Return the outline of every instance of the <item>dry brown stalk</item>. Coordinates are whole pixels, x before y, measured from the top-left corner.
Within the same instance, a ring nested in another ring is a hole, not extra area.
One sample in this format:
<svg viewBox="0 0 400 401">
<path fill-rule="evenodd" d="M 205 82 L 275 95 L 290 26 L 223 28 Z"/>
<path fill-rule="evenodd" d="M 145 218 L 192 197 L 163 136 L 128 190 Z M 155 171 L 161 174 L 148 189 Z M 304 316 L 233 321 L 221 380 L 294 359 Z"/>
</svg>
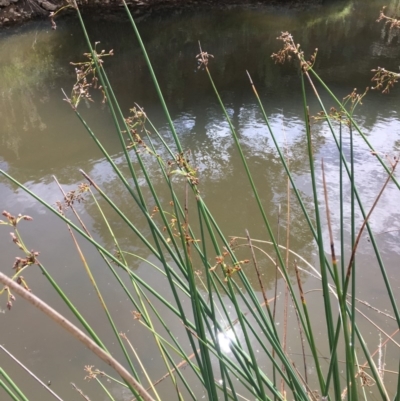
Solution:
<svg viewBox="0 0 400 401">
<path fill-rule="evenodd" d="M 4 274 L 0 272 L 0 282 L 11 289 L 22 298 L 40 310 L 67 331 L 74 337 L 87 347 L 91 351 L 102 360 L 114 369 L 128 384 L 132 386 L 143 399 L 145 401 L 155 401 L 151 396 L 142 386 L 123 366 L 110 355 L 101 348 L 91 339 L 77 327 L 46 303 L 36 296 L 26 290 Z"/>
</svg>

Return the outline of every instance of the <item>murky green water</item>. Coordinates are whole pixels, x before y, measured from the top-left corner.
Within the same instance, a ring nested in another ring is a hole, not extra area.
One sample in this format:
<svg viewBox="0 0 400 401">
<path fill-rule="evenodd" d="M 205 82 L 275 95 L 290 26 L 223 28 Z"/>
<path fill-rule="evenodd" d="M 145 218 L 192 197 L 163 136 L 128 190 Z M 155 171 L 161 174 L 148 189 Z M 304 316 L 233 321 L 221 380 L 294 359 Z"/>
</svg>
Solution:
<svg viewBox="0 0 400 401">
<path fill-rule="evenodd" d="M 338 2 L 334 5 L 304 10 L 260 8 L 185 11 L 147 17 L 138 23 L 184 148 L 190 149 L 199 170 L 201 190 L 205 200 L 227 234 L 243 236 L 246 227 L 254 238 L 266 239 L 266 235 L 228 127 L 204 72 L 197 70 L 196 57 L 199 39 L 204 50 L 214 55 L 210 63 L 211 72 L 238 132 L 266 208 L 276 228 L 278 206 L 286 204 L 286 179 L 248 82 L 246 70 L 251 73 L 281 145 L 288 149 L 291 169 L 307 201 L 311 203 L 299 77 L 293 66 L 276 66 L 269 56 L 280 47 L 275 38 L 283 31 L 289 30 L 307 53 L 319 47 L 316 70 L 340 99 L 355 87 L 362 91 L 370 84 L 371 69 L 381 66 L 398 71 L 400 51 L 396 38 L 390 43 L 376 20 L 380 9 L 388 0 Z M 13 32 L 0 32 L 0 167 L 53 205 L 61 196 L 52 177 L 56 176 L 67 192 L 83 180 L 79 168 L 87 172 L 128 210 L 130 206 L 112 171 L 63 98 L 61 88 L 69 94 L 75 78 L 70 61 L 80 61 L 86 49 L 78 22 L 70 18 L 58 21 L 58 29 L 52 32 L 47 21 L 30 24 Z M 12 311 L 1 315 L 0 342 L 22 360 L 66 399 L 77 398 L 69 383 L 73 381 L 93 399 L 103 399 L 94 383 L 83 383 L 83 366 L 97 363 L 96 359 L 19 299 Z M 0 209 L 33 216 L 34 222 L 23 224 L 22 230 L 27 247 L 41 251 L 41 260 L 104 338 L 111 338 L 101 310 L 65 227 L 22 191 L 0 177 Z M 89 35 L 105 49 L 114 49 L 115 57 L 106 60 L 107 71 L 123 110 L 127 112 L 136 103 L 140 104 L 168 141 L 171 137 L 148 72 L 128 22 L 122 16 L 99 20 L 87 14 Z M 391 155 L 400 147 L 399 90 L 395 89 L 385 96 L 375 92 L 369 93 L 357 113 L 357 118 L 376 150 Z M 400 277 L 398 273 L 400 216 L 398 192 L 390 184 L 371 219 L 395 293 L 400 287 Z M 113 279 L 87 244 L 82 246 L 92 265 L 104 270 L 99 281 L 120 330 L 132 334 L 134 341 L 147 360 L 154 377 L 160 377 L 166 372 L 153 355 L 153 345 L 130 317 L 129 305 L 113 284 Z M 335 146 L 325 126 L 317 123 L 313 128 L 316 158 L 325 160 L 336 234 L 339 229 L 337 154 Z M 371 205 L 384 179 L 382 170 L 361 140 L 355 139 L 356 180 L 366 207 Z M 389 308 L 377 270 L 367 238 L 363 237 L 359 262 L 359 297 L 382 309 Z M 108 110 L 98 101 L 88 107 L 81 105 L 82 114 L 120 166 L 124 158 Z M 291 213 L 291 247 L 311 262 L 315 256 L 314 244 L 297 206 L 293 203 Z M 112 249 L 112 241 L 92 201 L 78 206 L 94 236 Z M 34 267 L 25 275 L 34 292 L 70 316 L 42 275 Z M 7 228 L 0 227 L 1 270 L 10 273 L 18 249 L 12 245 Z M 125 248 L 147 257 L 147 253 L 131 237 L 129 230 L 119 222 L 114 227 Z M 24 388 L 28 393 L 35 388 L 35 399 L 46 400 L 49 396 L 27 379 Z M 275 275 L 272 265 L 265 262 L 265 279 L 271 292 Z M 391 333 L 396 325 L 381 315 L 373 318 Z M 16 375 L 21 373 L 0 353 L 0 364 Z M 145 279 L 153 280 L 144 264 L 136 263 L 135 267 Z M 365 331 L 372 350 L 379 342 L 375 333 L 370 337 L 366 322 Z M 316 101 L 310 96 L 310 112 L 315 115 L 319 110 Z M 387 369 L 397 370 L 397 361 L 387 357 Z M 392 1 L 388 12 L 398 12 L 400 1 Z M 5 309 L 5 296 L 0 298 L 0 308 Z M 155 182 L 162 181 L 154 170 Z M 310 279 L 308 286 L 311 290 L 314 284 Z M 322 312 L 316 305 L 315 314 Z M 161 288 L 164 283 L 152 283 Z"/>
</svg>

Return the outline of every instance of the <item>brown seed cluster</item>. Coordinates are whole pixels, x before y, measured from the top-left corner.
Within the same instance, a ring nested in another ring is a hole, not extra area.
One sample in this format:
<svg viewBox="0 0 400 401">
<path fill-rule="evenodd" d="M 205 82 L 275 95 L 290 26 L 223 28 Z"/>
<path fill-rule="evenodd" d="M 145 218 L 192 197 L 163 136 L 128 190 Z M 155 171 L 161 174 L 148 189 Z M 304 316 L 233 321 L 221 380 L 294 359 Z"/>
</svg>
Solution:
<svg viewBox="0 0 400 401">
<path fill-rule="evenodd" d="M 35 264 L 38 264 L 37 257 L 39 254 L 39 252 L 32 250 L 31 250 L 25 258 L 17 257 L 16 256 L 13 268 L 17 274 L 19 272 L 21 270 L 27 266 Z"/>
<path fill-rule="evenodd" d="M 76 190 L 72 190 L 65 194 L 63 201 L 58 201 L 56 202 L 56 206 L 59 212 L 63 214 L 66 213 L 64 212 L 76 203 L 80 203 L 85 201 L 85 199 L 84 194 L 89 191 L 89 184 L 85 183 L 81 183 Z"/>
<path fill-rule="evenodd" d="M 94 48 L 93 53 L 83 53 L 87 60 L 80 62 L 70 62 L 71 65 L 75 66 L 76 82 L 73 86 L 70 98 L 66 97 L 64 100 L 68 102 L 74 110 L 77 108 L 81 100 L 88 102 L 94 102 L 91 95 L 91 89 L 98 89 L 102 94 L 103 98 L 102 103 L 105 103 L 107 100 L 105 92 L 102 86 L 99 84 L 97 76 L 97 67 L 102 68 L 104 61 L 104 57 L 113 56 L 114 54 L 113 50 L 110 50 L 107 54 L 105 50 L 97 52 L 97 45 L 101 42 L 96 42 Z"/>
<path fill-rule="evenodd" d="M 242 260 L 237 262 L 232 266 L 225 262 L 225 258 L 230 254 L 225 250 L 222 255 L 220 255 L 216 256 L 215 261 L 216 259 L 216 264 L 209 269 L 213 271 L 219 266 L 221 267 L 225 275 L 224 281 L 227 282 L 230 277 L 235 273 L 241 270 L 242 269 L 241 265 L 249 263 L 249 259 Z"/>
<path fill-rule="evenodd" d="M 8 223 L 1 220 L 0 221 L 0 225 L 3 224 L 10 225 L 14 227 L 16 227 L 18 223 L 22 220 L 28 221 L 32 221 L 33 220 L 32 217 L 26 215 L 22 215 L 20 214 L 17 216 L 16 217 L 12 215 L 8 212 L 3 210 L 2 215 L 6 217 L 8 221 Z"/>
<path fill-rule="evenodd" d="M 129 130 L 126 149 L 135 149 L 137 154 L 143 152 L 154 156 L 159 158 L 159 155 L 154 153 L 154 152 L 146 143 L 140 134 L 150 136 L 151 132 L 147 130 L 145 125 L 146 123 L 147 117 L 143 110 L 138 106 L 130 109 L 131 115 L 124 120 Z M 126 131 L 123 133 L 127 133 Z"/>
<path fill-rule="evenodd" d="M 201 51 L 196 57 L 198 65 L 198 69 L 203 68 L 201 67 L 207 68 L 209 61 L 209 57 L 214 58 L 214 56 L 213 55 L 206 52 Z"/>
<path fill-rule="evenodd" d="M 390 17 L 385 14 L 386 6 L 385 6 L 381 9 L 380 13 L 379 18 L 378 16 L 377 22 L 385 21 L 385 26 L 386 26 L 390 29 L 388 30 L 396 29 L 400 29 L 400 20 L 396 17 L 397 18 Z"/>
<path fill-rule="evenodd" d="M 373 90 L 380 90 L 383 94 L 388 94 L 393 87 L 398 81 L 400 74 L 396 72 L 389 71 L 382 67 L 378 67 L 371 71 L 375 73 L 371 81 L 375 83 L 375 86 L 372 87 Z M 385 13 L 386 7 L 383 7 L 377 20 L 377 22 L 385 21 L 384 27 L 386 28 L 388 37 L 388 41 L 391 42 L 393 38 L 400 35 L 400 21 L 396 16 L 395 18 L 387 16 Z"/>
<path fill-rule="evenodd" d="M 400 74 L 386 70 L 387 69 L 380 67 L 376 67 L 378 68 L 372 70 L 375 74 L 371 80 L 376 85 L 371 89 L 375 90 L 379 90 L 383 92 L 381 93 L 388 94 L 391 88 L 397 83 L 399 78 L 400 78 Z"/>
<path fill-rule="evenodd" d="M 357 89 L 355 87 L 350 94 L 343 98 L 343 101 L 339 110 L 334 107 L 331 107 L 327 116 L 324 111 L 317 112 L 317 115 L 312 117 L 314 121 L 330 119 L 331 120 L 346 123 L 344 124 L 350 125 L 351 123 L 347 113 L 352 114 L 358 105 L 362 105 L 362 101 L 364 97 L 368 92 L 369 88 L 367 87 L 365 91 L 361 94 L 357 93 Z"/>
<path fill-rule="evenodd" d="M 32 217 L 20 214 L 16 217 L 7 211 L 3 211 L 2 214 L 7 220 L 0 220 L 0 225 L 6 225 L 12 227 L 13 230 L 10 234 L 12 241 L 18 248 L 24 252 L 25 257 L 16 257 L 12 268 L 14 272 L 12 279 L 16 281 L 20 285 L 24 287 L 26 291 L 31 291 L 25 279 L 21 274 L 29 265 L 39 264 L 37 257 L 40 253 L 33 250 L 29 251 L 24 244 L 19 234 L 17 226 L 21 220 L 28 221 L 33 221 Z M 10 310 L 15 300 L 15 297 L 7 286 L 0 290 L 0 295 L 5 291 L 7 295 L 7 300 L 6 307 Z"/>
<path fill-rule="evenodd" d="M 300 44 L 295 44 L 293 37 L 289 32 L 282 32 L 280 36 L 276 38 L 283 42 L 283 48 L 278 51 L 277 53 L 273 53 L 271 56 L 276 63 L 283 64 L 287 61 L 292 61 L 293 58 L 298 58 L 296 59 L 300 62 L 300 66 L 303 72 L 305 72 L 312 68 L 313 68 L 317 55 L 318 49 L 315 49 L 315 52 L 311 56 L 309 61 L 305 60 L 304 53 L 300 48 Z"/>
</svg>

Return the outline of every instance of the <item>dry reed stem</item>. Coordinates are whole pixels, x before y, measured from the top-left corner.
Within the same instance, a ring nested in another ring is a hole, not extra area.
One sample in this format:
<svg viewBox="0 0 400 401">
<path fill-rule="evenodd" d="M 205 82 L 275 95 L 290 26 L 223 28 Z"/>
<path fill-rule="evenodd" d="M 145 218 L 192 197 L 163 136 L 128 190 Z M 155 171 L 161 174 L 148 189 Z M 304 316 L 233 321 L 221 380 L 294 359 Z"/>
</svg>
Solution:
<svg viewBox="0 0 400 401">
<path fill-rule="evenodd" d="M 78 392 L 85 401 L 91 401 L 89 397 L 84 394 L 82 390 L 77 387 L 74 383 L 71 383 L 72 387 Z"/>
<path fill-rule="evenodd" d="M 77 219 L 88 236 L 91 236 L 88 230 L 77 212 L 73 205 L 71 203 L 70 207 Z M 63 194 L 64 198 L 66 198 L 66 194 L 55 175 L 52 176 L 61 192 Z"/>
<path fill-rule="evenodd" d="M 249 247 L 251 251 L 252 257 L 258 280 L 262 294 L 264 301 L 266 307 L 268 307 L 268 300 L 266 294 L 266 293 L 262 280 L 260 272 L 254 251 L 253 245 L 252 244 L 250 235 L 247 229 L 245 230 L 248 242 Z"/>
<path fill-rule="evenodd" d="M 396 157 L 395 160 L 392 164 L 392 170 L 385 181 L 369 212 L 365 218 L 363 223 L 356 238 L 348 266 L 346 277 L 347 281 L 349 279 L 351 272 L 353 263 L 358 245 L 360 241 L 362 234 L 371 215 L 378 203 L 386 187 L 392 178 L 394 174 L 396 168 L 399 161 Z"/>
<path fill-rule="evenodd" d="M 110 366 L 128 383 L 132 386 L 143 399 L 145 401 L 155 401 L 151 396 L 133 376 L 116 360 L 102 349 L 91 339 L 77 327 L 55 310 L 36 296 L 26 290 L 12 280 L 4 274 L 0 272 L 0 282 L 11 289 L 22 298 L 40 310 L 69 333 L 83 344 L 104 362 Z"/>
</svg>

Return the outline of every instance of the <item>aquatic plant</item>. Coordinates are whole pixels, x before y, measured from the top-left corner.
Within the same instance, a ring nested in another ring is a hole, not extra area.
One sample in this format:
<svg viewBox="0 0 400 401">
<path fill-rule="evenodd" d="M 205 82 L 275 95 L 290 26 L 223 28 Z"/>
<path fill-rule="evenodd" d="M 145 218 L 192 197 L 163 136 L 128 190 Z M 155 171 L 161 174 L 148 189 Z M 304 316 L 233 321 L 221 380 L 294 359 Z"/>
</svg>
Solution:
<svg viewBox="0 0 400 401">
<path fill-rule="evenodd" d="M 32 219 L 28 216 L 14 216 L 5 211 L 0 224 L 12 227 L 12 241 L 24 254 L 13 263 L 14 275 L 10 278 L 0 272 L 9 310 L 17 294 L 39 308 L 83 343 L 105 362 L 114 368 L 120 379 L 94 366 L 86 366 L 87 377 L 96 381 L 110 401 L 116 398 L 107 387 L 106 378 L 128 389 L 137 400 L 167 399 L 157 385 L 168 380 L 177 399 L 198 399 L 205 395 L 208 399 L 309 400 L 370 399 L 370 385 L 376 384 L 372 397 L 400 400 L 400 382 L 398 373 L 396 386 L 388 387 L 384 380 L 383 346 L 399 331 L 389 335 L 376 324 L 375 329 L 388 337 L 372 352 L 357 324 L 357 253 L 361 236 L 367 231 L 380 271 L 396 323 L 400 328 L 400 317 L 394 294 L 369 219 L 390 181 L 400 190 L 395 174 L 398 157 L 381 156 L 370 144 L 367 137 L 355 120 L 354 112 L 365 96 L 354 91 L 342 100 L 337 99 L 314 69 L 317 51 L 308 59 L 289 33 L 285 32 L 278 38 L 284 46 L 272 56 L 277 63 L 289 62 L 299 71 L 304 109 L 304 123 L 313 200 L 313 210 L 307 208 L 291 171 L 288 151 L 280 147 L 250 74 L 249 81 L 287 177 L 286 240 L 283 246 L 268 217 L 238 136 L 212 77 L 212 56 L 199 46 L 198 68 L 205 73 L 225 116 L 255 200 L 267 240 L 256 239 L 243 227 L 243 237 L 226 235 L 208 208 L 201 191 L 201 178 L 192 162 L 190 151 L 183 148 L 141 37 L 125 1 L 125 8 L 142 51 L 168 123 L 173 143 L 167 143 L 140 106 L 134 105 L 128 118 L 123 113 L 108 78 L 102 59 L 114 52 L 98 51 L 89 38 L 78 7 L 74 4 L 90 51 L 83 62 L 74 63 L 77 78 L 70 95 L 64 94 L 68 103 L 110 165 L 138 213 L 146 221 L 147 231 L 141 229 L 133 218 L 85 172 L 81 171 L 84 181 L 76 190 L 66 193 L 59 184 L 63 199 L 54 206 L 39 197 L 4 171 L 0 172 L 65 222 L 124 358 L 116 362 L 98 335 L 40 261 L 38 251 L 29 249 L 19 232 L 19 224 Z M 96 272 L 87 261 L 76 234 L 97 250 L 133 309 L 132 316 L 153 339 L 167 373 L 157 381 L 147 367 L 146 357 L 135 349 L 133 340 L 128 334 L 120 333 L 96 280 Z M 328 126 L 337 148 L 340 182 L 340 236 L 335 238 L 332 230 L 329 188 L 325 181 L 324 164 L 314 157 L 311 125 L 313 120 L 323 120 Z M 98 88 L 110 110 L 125 159 L 128 174 L 121 170 L 79 112 L 79 102 L 92 100 L 91 92 Z M 353 135 L 360 135 L 387 175 L 368 210 L 363 205 L 356 183 L 353 148 Z M 31 293 L 22 272 L 36 264 L 83 327 L 84 333 Z M 291 201 L 293 195 L 315 240 L 318 256 L 315 267 L 291 249 L 289 240 Z M 75 205 L 87 198 L 95 204 L 109 230 L 115 249 L 108 249 L 94 238 L 81 219 Z M 275 324 L 279 297 L 268 298 L 259 260 L 260 254 L 270 259 L 285 287 L 283 333 Z M 320 284 L 320 300 L 324 305 L 324 333 L 317 336 L 315 323 L 322 318 L 312 315 L 302 280 L 304 274 L 313 274 Z M 124 249 L 110 222 L 116 216 L 132 230 L 132 237 L 144 245 L 157 263 Z M 163 294 L 132 269 L 132 260 L 138 259 L 147 264 L 168 286 Z M 2 367 L 0 385 L 13 400 L 29 399 Z M 169 199 L 161 197 L 149 172 L 156 165 L 169 194 Z M 310 87 L 320 106 L 320 113 L 313 117 L 309 114 L 306 85 Z M 345 183 L 350 183 L 351 206 L 349 215 L 345 215 Z M 297 343 L 288 344 L 288 325 L 300 334 Z M 294 361 L 289 346 L 301 349 L 301 369 Z M 258 288 L 249 282 L 247 273 L 251 267 L 256 271 Z M 319 340 L 322 336 L 328 339 L 328 352 L 321 355 Z M 328 94 L 333 106 L 327 110 L 318 87 Z M 323 232 L 326 226 L 329 232 L 329 256 L 325 251 Z M 350 240 L 344 234 L 345 216 L 350 222 Z M 344 155 L 344 135 L 349 137 L 349 155 Z M 381 75 L 375 77 L 379 89 L 387 82 Z M 364 216 L 361 225 L 357 227 L 356 210 Z M 295 310 L 295 319 L 288 320 L 289 305 Z M 323 186 L 318 186 L 318 173 L 322 175 Z M 59 397 L 36 378 L 55 398 Z M 75 386 L 78 393 L 87 399 L 83 391 Z"/>
</svg>

